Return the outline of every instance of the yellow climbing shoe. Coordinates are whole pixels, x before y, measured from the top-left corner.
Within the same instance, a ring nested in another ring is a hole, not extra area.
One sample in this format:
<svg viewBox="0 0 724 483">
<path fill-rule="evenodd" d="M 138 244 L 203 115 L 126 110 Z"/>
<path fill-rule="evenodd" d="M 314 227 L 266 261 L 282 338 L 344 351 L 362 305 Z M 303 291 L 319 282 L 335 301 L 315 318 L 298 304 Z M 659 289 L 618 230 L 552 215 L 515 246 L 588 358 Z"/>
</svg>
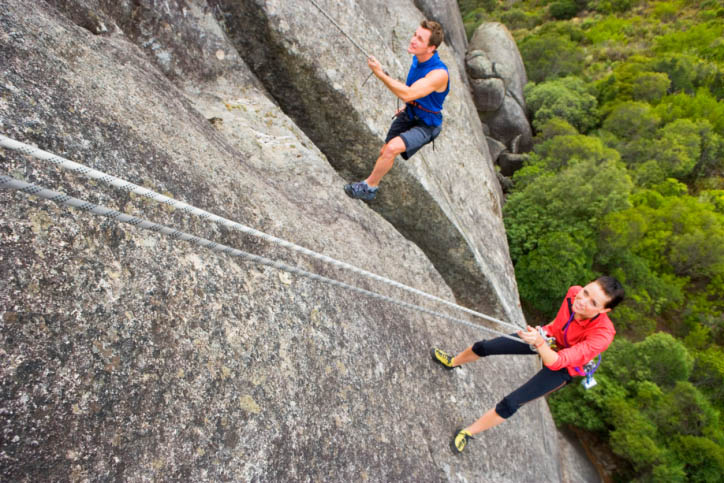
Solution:
<svg viewBox="0 0 724 483">
<path fill-rule="evenodd" d="M 432 359 L 436 362 L 440 364 L 449 370 L 456 368 L 453 365 L 453 357 L 441 350 L 434 347 L 431 351 Z"/>
<path fill-rule="evenodd" d="M 453 438 L 451 444 L 452 449 L 455 454 L 459 454 L 463 452 L 467 445 L 468 440 L 473 439 L 472 434 L 468 431 L 461 429 L 456 430 Z"/>
</svg>

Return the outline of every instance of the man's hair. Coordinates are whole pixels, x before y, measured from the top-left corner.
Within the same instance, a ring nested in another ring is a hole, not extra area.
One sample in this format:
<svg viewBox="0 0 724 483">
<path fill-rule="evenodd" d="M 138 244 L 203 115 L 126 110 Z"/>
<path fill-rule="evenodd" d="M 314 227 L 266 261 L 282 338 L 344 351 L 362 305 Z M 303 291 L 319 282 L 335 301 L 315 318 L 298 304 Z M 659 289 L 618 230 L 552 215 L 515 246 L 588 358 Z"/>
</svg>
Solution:
<svg viewBox="0 0 724 483">
<path fill-rule="evenodd" d="M 430 31 L 431 33 L 429 40 L 428 45 L 434 45 L 437 49 L 442 43 L 444 39 L 444 32 L 442 27 L 440 23 L 433 21 L 427 20 L 423 20 L 420 25 L 421 27 Z"/>
<path fill-rule="evenodd" d="M 595 280 L 599 285 L 605 294 L 609 297 L 609 301 L 605 304 L 604 308 L 608 308 L 613 309 L 624 299 L 625 291 L 621 283 L 616 278 L 609 276 L 601 276 Z"/>
</svg>

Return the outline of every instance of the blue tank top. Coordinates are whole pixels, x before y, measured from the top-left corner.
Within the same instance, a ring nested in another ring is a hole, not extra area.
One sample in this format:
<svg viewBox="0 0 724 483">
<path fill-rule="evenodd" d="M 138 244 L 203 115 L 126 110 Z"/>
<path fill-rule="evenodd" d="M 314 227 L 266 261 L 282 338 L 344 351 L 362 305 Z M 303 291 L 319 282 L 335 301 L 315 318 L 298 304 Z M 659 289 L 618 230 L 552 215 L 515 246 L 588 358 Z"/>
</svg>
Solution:
<svg viewBox="0 0 724 483">
<path fill-rule="evenodd" d="M 408 115 L 412 117 L 416 116 L 430 126 L 440 126 L 442 123 L 442 109 L 443 103 L 449 91 L 450 85 L 449 77 L 446 90 L 442 93 L 434 91 L 428 95 L 413 101 L 424 109 L 415 106 L 408 103 L 407 106 Z M 441 60 L 436 51 L 431 58 L 424 62 L 419 63 L 417 57 L 413 55 L 412 60 L 412 64 L 407 77 L 406 85 L 410 86 L 416 81 L 425 77 L 429 72 L 439 69 L 443 69 L 448 72 L 447 66 Z"/>
</svg>

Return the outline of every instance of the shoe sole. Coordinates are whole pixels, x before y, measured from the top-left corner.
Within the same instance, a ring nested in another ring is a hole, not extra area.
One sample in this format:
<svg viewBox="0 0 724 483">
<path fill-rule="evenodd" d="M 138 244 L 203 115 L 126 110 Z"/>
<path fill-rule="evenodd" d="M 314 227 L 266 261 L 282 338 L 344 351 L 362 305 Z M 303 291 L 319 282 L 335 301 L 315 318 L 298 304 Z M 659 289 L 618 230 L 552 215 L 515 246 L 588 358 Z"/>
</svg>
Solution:
<svg viewBox="0 0 724 483">
<path fill-rule="evenodd" d="M 457 367 L 449 367 L 444 364 L 437 358 L 435 352 L 435 348 L 431 349 L 431 356 L 434 362 L 435 362 L 441 366 L 445 369 L 449 371 L 454 369 Z"/>
</svg>

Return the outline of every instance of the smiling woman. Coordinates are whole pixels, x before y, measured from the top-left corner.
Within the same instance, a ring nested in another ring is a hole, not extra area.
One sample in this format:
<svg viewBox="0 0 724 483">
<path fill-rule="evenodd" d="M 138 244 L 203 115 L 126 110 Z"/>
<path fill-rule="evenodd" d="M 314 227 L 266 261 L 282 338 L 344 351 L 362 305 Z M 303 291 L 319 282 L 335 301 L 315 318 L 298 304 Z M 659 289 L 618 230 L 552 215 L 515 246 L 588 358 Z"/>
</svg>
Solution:
<svg viewBox="0 0 724 483">
<path fill-rule="evenodd" d="M 578 286 L 570 287 L 555 319 L 547 326 L 533 328 L 528 326 L 526 331 L 518 331 L 517 335 L 525 344 L 501 337 L 477 342 L 454 357 L 436 348 L 432 352 L 433 359 L 449 370 L 486 356 L 514 354 L 518 355 L 539 354 L 545 366 L 527 382 L 507 396 L 475 422 L 467 427 L 456 430 L 451 443 L 454 452 L 461 453 L 473 435 L 494 427 L 513 415 L 524 404 L 562 388 L 578 376 L 590 377 L 591 373 L 583 367 L 608 348 L 614 338 L 615 330 L 607 314 L 623 300 L 625 290 L 614 277 L 603 276 L 583 287 Z M 549 344 L 551 339 L 555 342 L 556 350 Z"/>
</svg>

